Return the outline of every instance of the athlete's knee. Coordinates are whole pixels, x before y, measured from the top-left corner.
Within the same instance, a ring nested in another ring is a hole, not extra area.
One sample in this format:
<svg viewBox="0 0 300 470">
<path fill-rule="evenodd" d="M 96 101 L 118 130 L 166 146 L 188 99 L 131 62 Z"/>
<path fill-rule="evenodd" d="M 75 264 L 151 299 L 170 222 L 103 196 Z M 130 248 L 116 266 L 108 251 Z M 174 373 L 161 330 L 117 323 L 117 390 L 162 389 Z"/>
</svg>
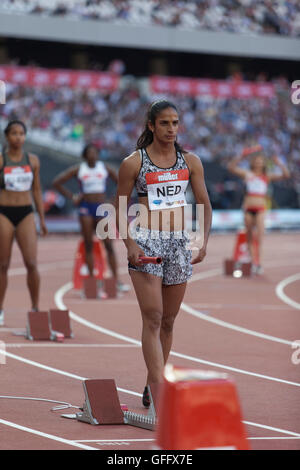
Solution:
<svg viewBox="0 0 300 470">
<path fill-rule="evenodd" d="M 28 273 L 29 273 L 37 272 L 37 263 L 35 259 L 27 259 L 24 261 L 25 267 Z"/>
<path fill-rule="evenodd" d="M 143 320 L 144 324 L 146 324 L 149 329 L 153 331 L 159 331 L 161 327 L 162 319 L 162 314 L 159 310 L 150 308 L 148 309 L 143 310 L 142 315 L 143 313 Z"/>
<path fill-rule="evenodd" d="M 6 274 L 9 268 L 9 260 L 0 260 L 0 270 L 1 274 Z"/>
<path fill-rule="evenodd" d="M 164 318 L 162 318 L 161 327 L 165 334 L 171 334 L 173 331 L 174 324 L 175 320 L 175 316 L 169 316 Z"/>
</svg>

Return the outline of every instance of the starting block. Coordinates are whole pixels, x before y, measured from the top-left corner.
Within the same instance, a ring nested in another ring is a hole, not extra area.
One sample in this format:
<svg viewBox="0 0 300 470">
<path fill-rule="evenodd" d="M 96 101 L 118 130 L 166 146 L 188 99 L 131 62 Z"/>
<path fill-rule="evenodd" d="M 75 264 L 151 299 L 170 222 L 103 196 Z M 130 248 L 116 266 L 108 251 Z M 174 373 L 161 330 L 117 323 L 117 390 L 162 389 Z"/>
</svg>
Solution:
<svg viewBox="0 0 300 470">
<path fill-rule="evenodd" d="M 117 289 L 116 280 L 113 278 L 105 278 L 104 281 L 104 292 L 106 293 L 108 298 L 116 298 L 117 296 Z"/>
<path fill-rule="evenodd" d="M 166 365 L 164 373 L 164 379 L 161 392 L 158 414 L 158 424 L 156 432 L 156 449 L 181 450 L 249 450 L 249 447 L 242 419 L 240 407 L 235 385 L 226 374 L 210 371 L 192 370 L 180 368 L 176 368 L 171 365 Z"/>
<path fill-rule="evenodd" d="M 252 265 L 248 248 L 247 235 L 244 229 L 237 233 L 236 243 L 234 249 L 233 258 L 224 260 L 224 274 L 238 278 L 245 276 L 246 277 L 250 276 L 252 272 Z M 258 245 L 255 237 L 253 241 L 254 257 L 254 263 L 258 265 L 259 264 L 258 249 Z"/>
<path fill-rule="evenodd" d="M 74 336 L 71 327 L 69 314 L 69 310 L 60 310 L 50 309 L 49 313 L 50 319 L 50 323 L 52 330 L 57 331 L 63 333 L 63 334 L 65 338 L 73 338 Z"/>
<path fill-rule="evenodd" d="M 81 411 L 75 414 L 75 418 L 79 421 L 94 425 L 111 424 L 127 424 L 151 430 L 154 430 L 156 423 L 156 411 L 158 391 L 158 387 L 153 384 L 149 386 L 150 403 L 150 407 L 147 414 L 140 414 L 128 411 L 127 406 L 120 404 L 115 382 L 113 379 L 91 379 L 83 381 L 83 385 L 85 396 L 85 401 Z M 61 415 L 64 417 L 74 417 L 74 415 Z"/>
<path fill-rule="evenodd" d="M 106 278 L 101 281 L 102 286 L 99 291 L 99 280 L 95 277 L 88 277 L 83 279 L 83 292 L 86 299 L 96 299 L 100 298 L 104 299 L 109 298 L 117 298 L 117 289 L 116 282 L 114 278 Z M 103 293 L 101 290 L 103 287 Z"/>
<path fill-rule="evenodd" d="M 85 256 L 85 249 L 84 242 L 85 241 L 81 240 L 78 245 L 77 250 L 75 257 L 75 261 L 73 269 L 73 288 L 79 290 L 83 288 L 83 280 L 90 277 L 86 263 Z M 94 277 L 99 280 L 103 279 L 105 274 L 107 271 L 107 267 L 106 254 L 105 249 L 101 240 L 94 240 L 93 243 L 94 274 Z"/>
<path fill-rule="evenodd" d="M 84 295 L 86 299 L 94 299 L 98 298 L 98 279 L 95 277 L 88 277 L 83 279 L 83 289 Z"/>
<path fill-rule="evenodd" d="M 60 342 L 64 340 L 64 333 L 52 330 L 49 319 L 49 311 L 41 311 L 35 312 L 31 311 L 27 313 L 26 335 L 27 339 L 32 340 L 45 340 L 60 341 Z"/>
</svg>

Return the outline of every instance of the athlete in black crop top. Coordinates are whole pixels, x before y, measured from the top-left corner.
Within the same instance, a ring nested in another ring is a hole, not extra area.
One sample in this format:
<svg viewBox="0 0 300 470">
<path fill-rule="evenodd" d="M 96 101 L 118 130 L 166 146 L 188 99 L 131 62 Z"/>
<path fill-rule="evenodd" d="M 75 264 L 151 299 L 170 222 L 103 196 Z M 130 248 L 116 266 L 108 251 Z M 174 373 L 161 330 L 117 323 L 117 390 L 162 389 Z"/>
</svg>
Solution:
<svg viewBox="0 0 300 470">
<path fill-rule="evenodd" d="M 38 311 L 39 305 L 39 292 L 40 280 L 37 268 L 37 237 L 32 202 L 32 196 L 40 219 L 40 231 L 42 235 L 47 235 L 47 229 L 45 224 L 42 195 L 39 174 L 40 166 L 38 157 L 31 154 L 24 153 L 23 148 L 26 135 L 26 127 L 22 121 L 11 121 L 4 130 L 7 143 L 5 149 L 0 156 L 0 273 L 0 326 L 4 324 L 3 302 L 7 286 L 7 273 L 11 255 L 13 241 L 16 237 L 27 271 L 27 281 L 33 309 Z"/>
</svg>

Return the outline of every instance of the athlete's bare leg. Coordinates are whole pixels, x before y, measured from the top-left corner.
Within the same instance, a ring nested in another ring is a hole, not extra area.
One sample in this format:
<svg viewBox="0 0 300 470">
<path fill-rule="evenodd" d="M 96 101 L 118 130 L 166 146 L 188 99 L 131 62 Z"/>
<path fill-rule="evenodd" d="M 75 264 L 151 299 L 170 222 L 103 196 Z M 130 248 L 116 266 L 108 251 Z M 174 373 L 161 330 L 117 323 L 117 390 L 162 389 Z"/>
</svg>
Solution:
<svg viewBox="0 0 300 470">
<path fill-rule="evenodd" d="M 14 227 L 7 217 L 0 213 L 0 248 L 1 246 L 0 255 L 0 310 L 2 310 L 5 295 L 8 283 L 8 278 L 7 274 L 9 266 L 11 255 L 12 247 L 14 236 Z"/>
<path fill-rule="evenodd" d="M 141 312 L 143 325 L 142 330 L 142 348 L 145 361 L 148 372 L 147 383 L 160 383 L 162 380 L 164 364 L 164 354 L 161 342 L 160 335 L 163 313 L 162 284 L 162 279 L 151 274 L 130 270 L 131 277 L 134 287 Z"/>
<path fill-rule="evenodd" d="M 255 225 L 255 216 L 247 212 L 246 212 L 244 216 L 244 221 L 247 237 L 248 248 L 251 259 L 253 262 L 254 257 L 253 246 L 253 232 Z"/>
<path fill-rule="evenodd" d="M 27 273 L 27 285 L 29 290 L 32 306 L 32 308 L 38 310 L 39 308 L 39 300 L 40 278 L 37 266 L 37 235 L 34 214 L 32 213 L 24 218 L 18 225 L 16 228 L 16 239 L 22 254 Z"/>
<path fill-rule="evenodd" d="M 94 270 L 93 248 L 94 226 L 94 220 L 92 216 L 87 215 L 83 216 L 80 216 L 81 232 L 83 237 L 85 249 L 85 259 L 88 269 L 90 276 L 93 276 Z"/>
<path fill-rule="evenodd" d="M 163 314 L 161 326 L 160 336 L 164 357 L 164 364 L 166 364 L 168 359 L 172 344 L 173 338 L 173 328 L 175 319 L 178 313 L 185 293 L 186 287 L 186 283 L 170 286 L 162 286 L 163 304 Z"/>
</svg>

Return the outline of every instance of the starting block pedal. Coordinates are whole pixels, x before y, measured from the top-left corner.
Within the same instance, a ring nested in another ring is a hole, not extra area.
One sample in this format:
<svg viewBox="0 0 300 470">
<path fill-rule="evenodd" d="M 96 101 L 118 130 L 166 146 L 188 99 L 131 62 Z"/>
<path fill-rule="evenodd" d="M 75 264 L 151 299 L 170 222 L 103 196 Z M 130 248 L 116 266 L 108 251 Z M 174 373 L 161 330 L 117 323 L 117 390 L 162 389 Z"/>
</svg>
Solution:
<svg viewBox="0 0 300 470">
<path fill-rule="evenodd" d="M 107 295 L 108 298 L 116 298 L 117 296 L 117 289 L 116 280 L 113 278 L 105 278 L 104 281 L 104 290 Z"/>
<path fill-rule="evenodd" d="M 85 298 L 90 299 L 94 299 L 98 298 L 98 281 L 96 277 L 88 277 L 83 279 L 83 289 L 85 297 Z"/>
<path fill-rule="evenodd" d="M 83 382 L 83 386 L 85 395 L 85 401 L 80 412 L 76 413 L 76 420 L 94 425 L 111 424 L 127 424 L 151 430 L 153 430 L 157 423 L 157 406 L 159 386 L 152 384 L 148 386 L 150 398 L 150 407 L 147 414 L 140 414 L 129 411 L 127 406 L 120 403 L 114 379 L 88 379 Z M 65 414 L 61 416 L 67 417 Z"/>
<path fill-rule="evenodd" d="M 250 276 L 251 274 L 252 265 L 251 262 L 238 262 L 233 259 L 226 259 L 224 262 L 224 274 L 227 275 L 237 277 Z"/>
<path fill-rule="evenodd" d="M 154 431 L 157 424 L 157 415 L 158 401 L 160 385 L 158 384 L 149 384 L 148 388 L 150 400 L 150 406 L 147 415 L 143 414 L 140 414 L 128 411 L 124 411 L 124 420 L 125 424 L 128 424 L 134 426 L 143 428 Z"/>
<path fill-rule="evenodd" d="M 124 416 L 121 407 L 114 379 L 90 379 L 83 382 L 83 386 L 85 394 L 85 401 L 83 407 L 83 411 L 76 414 L 77 420 L 94 425 L 105 424 L 124 424 Z"/>
<path fill-rule="evenodd" d="M 32 340 L 41 340 L 64 341 L 64 334 L 60 332 L 52 330 L 50 326 L 49 317 L 49 311 L 40 311 L 36 312 L 31 310 L 27 315 L 26 334 L 27 339 Z"/>
<path fill-rule="evenodd" d="M 69 310 L 60 310 L 50 309 L 49 313 L 50 319 L 50 323 L 52 330 L 59 332 L 63 334 L 65 338 L 73 338 L 74 336 L 71 327 L 69 315 Z"/>
</svg>

